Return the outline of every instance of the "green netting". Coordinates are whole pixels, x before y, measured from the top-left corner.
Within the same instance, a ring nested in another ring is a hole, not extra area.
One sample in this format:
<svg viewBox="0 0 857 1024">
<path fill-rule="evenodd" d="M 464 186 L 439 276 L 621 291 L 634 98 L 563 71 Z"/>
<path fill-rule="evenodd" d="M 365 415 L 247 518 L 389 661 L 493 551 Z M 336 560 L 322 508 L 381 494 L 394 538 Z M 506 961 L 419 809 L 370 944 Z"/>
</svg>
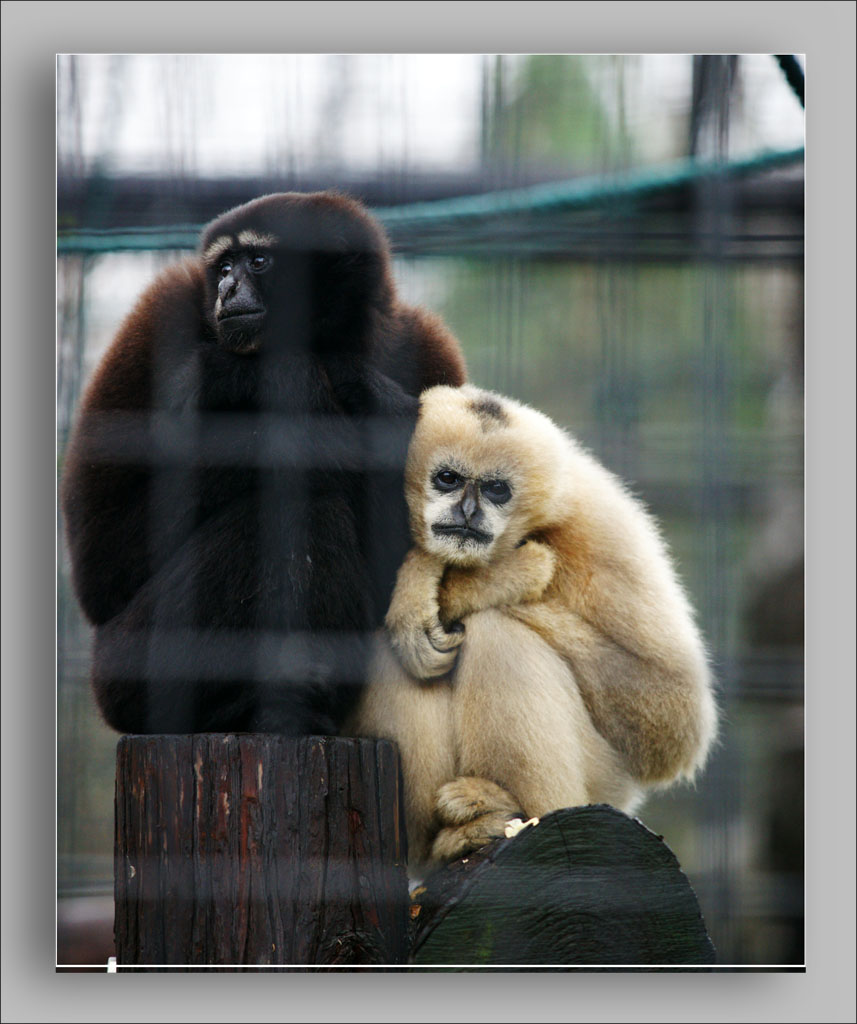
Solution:
<svg viewBox="0 0 857 1024">
<path fill-rule="evenodd" d="M 774 151 L 727 163 L 687 159 L 643 170 L 619 174 L 591 176 L 475 195 L 377 209 L 373 211 L 394 236 L 406 236 L 409 231 L 429 227 L 439 229 L 465 224 L 469 225 L 520 216 L 591 210 L 606 207 L 618 202 L 633 203 L 681 189 L 705 179 L 731 179 L 769 170 L 803 160 L 805 150 L 801 147 L 783 151 Z M 195 249 L 202 225 L 176 225 L 171 227 L 129 228 L 97 230 L 91 229 L 60 232 L 58 236 L 58 253 L 91 255 L 123 251 Z"/>
</svg>

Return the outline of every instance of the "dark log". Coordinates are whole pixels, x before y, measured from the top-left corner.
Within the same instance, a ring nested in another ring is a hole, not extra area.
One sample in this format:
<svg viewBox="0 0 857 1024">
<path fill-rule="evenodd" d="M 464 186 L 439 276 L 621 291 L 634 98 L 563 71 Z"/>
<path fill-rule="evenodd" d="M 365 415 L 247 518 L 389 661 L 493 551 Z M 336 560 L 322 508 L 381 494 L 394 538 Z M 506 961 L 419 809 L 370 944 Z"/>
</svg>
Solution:
<svg viewBox="0 0 857 1024">
<path fill-rule="evenodd" d="M 469 967 L 538 967 L 554 969 L 644 967 L 712 964 L 716 956 L 693 891 L 668 846 L 640 822 L 604 804 L 559 810 L 511 839 L 501 839 L 431 874 L 412 894 L 412 964 Z"/>
<path fill-rule="evenodd" d="M 392 965 L 404 963 L 407 953 L 407 905 L 406 846 L 401 809 L 401 781 L 398 751 L 389 741 L 321 737 L 289 738 L 268 734 L 123 736 L 117 750 L 115 857 L 116 949 L 119 968 L 143 965 L 218 965 L 223 969 L 253 969 L 253 965 L 294 965 L 300 969 L 347 964 Z"/>
</svg>

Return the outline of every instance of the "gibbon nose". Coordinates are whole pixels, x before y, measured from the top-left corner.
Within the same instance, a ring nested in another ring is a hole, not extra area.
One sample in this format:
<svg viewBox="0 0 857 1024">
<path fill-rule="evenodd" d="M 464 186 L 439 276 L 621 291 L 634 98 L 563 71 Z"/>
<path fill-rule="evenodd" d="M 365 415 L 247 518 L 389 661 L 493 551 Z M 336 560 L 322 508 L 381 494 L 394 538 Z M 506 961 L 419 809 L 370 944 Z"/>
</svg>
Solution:
<svg viewBox="0 0 857 1024">
<path fill-rule="evenodd" d="M 480 510 L 478 495 L 478 491 L 474 483 L 468 482 L 465 486 L 462 498 L 460 503 L 460 507 L 466 524 L 469 525 L 472 519 L 476 517 Z"/>
<path fill-rule="evenodd" d="M 224 303 L 230 300 L 238 290 L 240 283 L 240 277 L 231 273 L 222 278 L 218 284 L 218 293 L 220 300 Z"/>
</svg>

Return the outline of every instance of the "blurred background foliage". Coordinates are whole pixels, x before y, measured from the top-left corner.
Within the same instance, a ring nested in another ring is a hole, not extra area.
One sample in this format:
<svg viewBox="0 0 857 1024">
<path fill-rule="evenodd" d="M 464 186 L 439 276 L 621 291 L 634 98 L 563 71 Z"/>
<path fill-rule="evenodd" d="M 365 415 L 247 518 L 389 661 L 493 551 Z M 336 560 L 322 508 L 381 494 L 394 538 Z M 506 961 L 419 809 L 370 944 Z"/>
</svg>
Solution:
<svg viewBox="0 0 857 1024">
<path fill-rule="evenodd" d="M 473 381 L 536 405 L 575 433 L 643 498 L 659 518 L 709 643 L 723 714 L 721 743 L 697 786 L 654 795 L 639 816 L 673 848 L 696 891 L 722 964 L 801 964 L 803 949 L 803 169 L 799 157 L 762 172 L 666 190 L 653 200 L 610 199 L 610 182 L 691 156 L 720 163 L 803 146 L 803 109 L 773 56 L 609 55 L 604 56 L 359 55 L 62 55 L 57 68 L 58 225 L 62 233 L 198 225 L 230 206 L 266 191 L 341 187 L 383 212 L 410 203 L 590 176 L 605 192 L 591 207 L 537 217 L 495 215 L 479 254 L 467 252 L 474 232 L 466 220 L 420 237 L 403 226 L 392 231 L 402 294 L 441 313 L 461 340 Z M 58 516 L 58 881 L 61 959 L 64 921 L 85 919 L 87 905 L 106 915 L 112 886 L 114 735 L 97 718 L 88 684 L 89 632 L 74 601 Z M 141 243 L 129 252 L 60 250 L 57 280 L 58 322 L 57 379 L 58 469 L 82 386 L 126 312 L 153 273 L 182 252 Z"/>
</svg>

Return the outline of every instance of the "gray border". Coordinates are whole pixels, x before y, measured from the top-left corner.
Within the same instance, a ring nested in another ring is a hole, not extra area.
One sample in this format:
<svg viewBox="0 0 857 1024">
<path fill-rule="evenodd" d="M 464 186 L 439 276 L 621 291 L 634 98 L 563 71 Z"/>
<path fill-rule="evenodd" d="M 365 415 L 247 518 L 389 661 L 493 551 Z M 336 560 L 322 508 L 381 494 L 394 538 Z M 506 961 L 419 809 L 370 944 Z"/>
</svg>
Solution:
<svg viewBox="0 0 857 1024">
<path fill-rule="evenodd" d="M 854 1019 L 854 337 L 854 6 L 851 2 L 471 3 L 49 3 L 4 1 L 2 7 L 2 471 L 3 757 L 3 1021 L 267 1020 L 369 1021 L 457 1019 L 623 1021 L 850 1021 Z M 808 120 L 807 402 L 808 644 L 807 974 L 539 976 L 537 989 L 523 976 L 454 975 L 440 988 L 429 975 L 358 975 L 269 977 L 228 975 L 145 978 L 54 973 L 54 897 L 53 428 L 54 54 L 58 52 L 255 52 L 805 52 Z"/>
</svg>

